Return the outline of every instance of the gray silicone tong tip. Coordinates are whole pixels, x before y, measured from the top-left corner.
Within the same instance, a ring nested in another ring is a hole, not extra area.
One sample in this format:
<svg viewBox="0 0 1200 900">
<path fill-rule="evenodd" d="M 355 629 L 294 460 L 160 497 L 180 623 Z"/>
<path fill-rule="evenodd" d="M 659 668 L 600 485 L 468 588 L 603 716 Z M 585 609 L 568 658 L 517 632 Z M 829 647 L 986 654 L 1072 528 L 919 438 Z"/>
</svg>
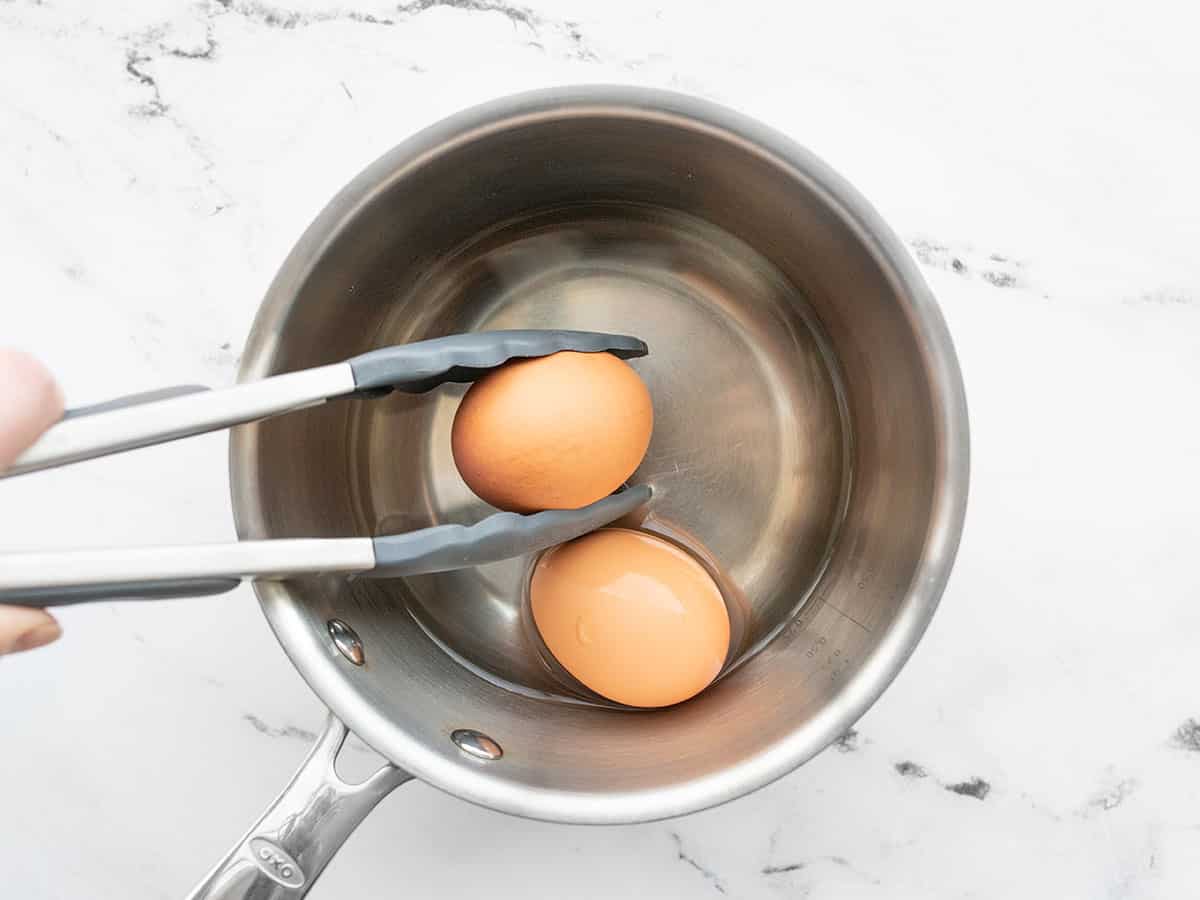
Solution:
<svg viewBox="0 0 1200 900">
<path fill-rule="evenodd" d="M 548 510 L 528 515 L 509 513 L 495 514 L 473 525 L 442 525 L 405 534 L 374 538 L 376 568 L 362 573 L 362 577 L 391 577 L 439 572 L 485 564 L 537 552 L 584 535 L 635 511 L 650 500 L 652 492 L 648 486 L 642 485 L 623 490 L 583 508 L 574 510 Z"/>
<path fill-rule="evenodd" d="M 464 383 L 476 380 L 490 370 L 511 360 L 546 356 L 563 351 L 590 352 L 608 352 L 623 359 L 645 356 L 648 352 L 647 344 L 632 336 L 565 330 L 502 330 L 498 331 L 458 334 L 410 344 L 386 347 L 360 355 L 349 360 L 360 393 L 392 388 L 410 393 L 421 393 L 445 383 Z"/>
</svg>

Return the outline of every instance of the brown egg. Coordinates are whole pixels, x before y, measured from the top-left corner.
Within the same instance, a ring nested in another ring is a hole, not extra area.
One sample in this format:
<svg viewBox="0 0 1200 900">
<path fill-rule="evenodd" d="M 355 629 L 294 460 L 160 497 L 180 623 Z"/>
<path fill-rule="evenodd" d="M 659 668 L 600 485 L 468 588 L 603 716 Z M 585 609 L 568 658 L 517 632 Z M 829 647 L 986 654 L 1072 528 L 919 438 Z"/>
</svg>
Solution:
<svg viewBox="0 0 1200 900">
<path fill-rule="evenodd" d="M 547 357 L 511 362 L 476 382 L 464 396 L 452 426 L 452 452 L 463 480 L 480 498 L 499 508 L 518 512 L 578 508 L 604 498 L 620 487 L 639 465 L 648 447 L 653 423 L 651 399 L 645 384 L 627 363 L 610 354 L 563 351 Z"/>
<path fill-rule="evenodd" d="M 720 672 L 729 649 L 730 625 L 727 608 L 716 583 L 694 558 L 668 541 L 642 532 L 614 528 L 603 529 L 547 551 L 537 563 L 529 589 L 534 622 L 547 648 L 567 671 L 591 690 L 613 701 L 637 707 L 660 707 L 682 702 L 703 690 Z"/>
</svg>

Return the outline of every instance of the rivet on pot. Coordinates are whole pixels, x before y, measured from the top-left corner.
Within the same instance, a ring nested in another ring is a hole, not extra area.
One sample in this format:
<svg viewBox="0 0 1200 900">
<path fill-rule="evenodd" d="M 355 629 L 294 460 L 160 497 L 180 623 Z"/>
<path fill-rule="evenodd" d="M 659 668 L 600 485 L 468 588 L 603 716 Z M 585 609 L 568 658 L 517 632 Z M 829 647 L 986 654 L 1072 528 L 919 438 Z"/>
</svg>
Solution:
<svg viewBox="0 0 1200 900">
<path fill-rule="evenodd" d="M 362 642 L 354 630 L 339 619 L 330 619 L 327 624 L 328 630 L 335 646 L 344 657 L 355 665 L 362 666 L 365 660 Z"/>
<path fill-rule="evenodd" d="M 491 761 L 501 759 L 503 751 L 499 744 L 488 736 L 477 731 L 469 729 L 457 729 L 451 735 L 452 741 L 465 753 L 476 758 Z"/>
</svg>

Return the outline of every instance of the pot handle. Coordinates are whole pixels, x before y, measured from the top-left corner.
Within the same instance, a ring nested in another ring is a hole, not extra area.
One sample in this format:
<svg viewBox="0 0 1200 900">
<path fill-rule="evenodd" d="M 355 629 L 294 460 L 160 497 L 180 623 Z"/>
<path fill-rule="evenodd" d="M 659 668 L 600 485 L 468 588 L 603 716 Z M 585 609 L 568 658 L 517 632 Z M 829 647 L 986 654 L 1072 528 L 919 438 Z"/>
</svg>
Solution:
<svg viewBox="0 0 1200 900">
<path fill-rule="evenodd" d="M 348 784 L 337 775 L 334 762 L 349 733 L 347 727 L 331 713 L 321 736 L 286 788 L 251 829 L 190 895 L 187 900 L 297 900 L 304 897 L 345 840 L 381 799 L 413 776 L 389 764 L 360 784 Z"/>
</svg>

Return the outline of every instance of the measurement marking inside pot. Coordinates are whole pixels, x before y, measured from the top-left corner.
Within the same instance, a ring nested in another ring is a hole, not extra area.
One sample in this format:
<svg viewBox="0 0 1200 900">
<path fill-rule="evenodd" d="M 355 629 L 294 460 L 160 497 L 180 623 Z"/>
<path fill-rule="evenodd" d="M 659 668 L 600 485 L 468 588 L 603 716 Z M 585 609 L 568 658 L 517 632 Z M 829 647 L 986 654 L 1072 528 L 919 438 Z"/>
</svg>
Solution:
<svg viewBox="0 0 1200 900">
<path fill-rule="evenodd" d="M 822 597 L 821 602 L 837 613 L 850 621 L 865 631 L 866 633 L 871 634 L 871 629 L 866 626 L 828 601 L 827 599 Z"/>
</svg>

